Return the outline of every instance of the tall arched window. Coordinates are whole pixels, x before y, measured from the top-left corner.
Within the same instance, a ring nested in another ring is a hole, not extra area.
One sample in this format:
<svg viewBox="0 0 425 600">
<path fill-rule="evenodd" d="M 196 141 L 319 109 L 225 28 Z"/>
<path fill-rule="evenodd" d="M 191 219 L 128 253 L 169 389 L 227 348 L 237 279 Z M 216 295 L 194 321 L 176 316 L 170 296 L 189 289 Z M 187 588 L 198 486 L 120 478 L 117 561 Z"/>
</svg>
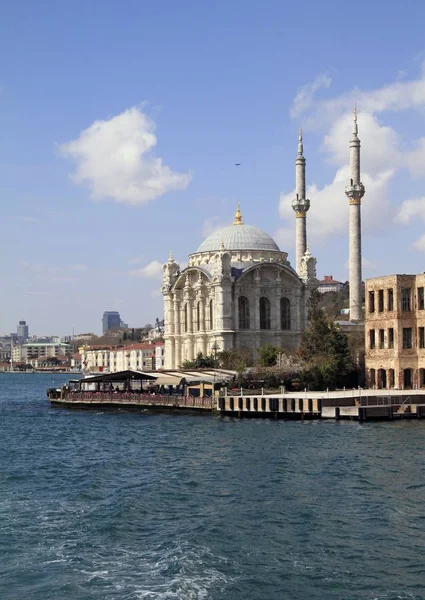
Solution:
<svg viewBox="0 0 425 600">
<path fill-rule="evenodd" d="M 260 297 L 260 329 L 271 329 L 271 318 L 270 301 L 265 297 Z"/>
<path fill-rule="evenodd" d="M 280 300 L 280 306 L 281 328 L 283 330 L 290 330 L 291 328 L 290 302 L 288 298 L 282 297 Z"/>
<path fill-rule="evenodd" d="M 214 328 L 213 317 L 214 319 L 213 308 L 213 300 L 211 299 L 209 303 L 209 314 L 210 328 L 211 330 Z"/>
<path fill-rule="evenodd" d="M 200 301 L 198 301 L 196 309 L 196 321 L 197 331 L 200 331 L 201 329 L 201 306 Z"/>
<path fill-rule="evenodd" d="M 184 332 L 187 332 L 188 330 L 188 306 L 187 302 L 184 306 Z"/>
<path fill-rule="evenodd" d="M 238 298 L 239 323 L 239 329 L 250 329 L 249 299 L 244 296 Z"/>
</svg>

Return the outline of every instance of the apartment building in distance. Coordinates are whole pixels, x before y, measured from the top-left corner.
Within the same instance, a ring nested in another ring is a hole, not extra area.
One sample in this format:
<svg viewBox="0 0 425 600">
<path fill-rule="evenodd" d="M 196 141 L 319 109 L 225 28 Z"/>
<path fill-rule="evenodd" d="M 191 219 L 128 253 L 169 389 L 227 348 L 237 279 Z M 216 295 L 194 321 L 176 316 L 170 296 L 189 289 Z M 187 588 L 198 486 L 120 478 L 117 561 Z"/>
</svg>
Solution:
<svg viewBox="0 0 425 600">
<path fill-rule="evenodd" d="M 117 372 L 125 370 L 151 371 L 160 368 L 164 367 L 164 342 L 145 342 L 126 346 L 83 346 L 78 349 L 81 356 L 81 364 L 84 372 Z"/>
<path fill-rule="evenodd" d="M 418 275 L 390 275 L 366 280 L 365 333 L 365 358 L 366 374 L 369 387 L 406 389 L 425 387 L 425 273 Z"/>
</svg>

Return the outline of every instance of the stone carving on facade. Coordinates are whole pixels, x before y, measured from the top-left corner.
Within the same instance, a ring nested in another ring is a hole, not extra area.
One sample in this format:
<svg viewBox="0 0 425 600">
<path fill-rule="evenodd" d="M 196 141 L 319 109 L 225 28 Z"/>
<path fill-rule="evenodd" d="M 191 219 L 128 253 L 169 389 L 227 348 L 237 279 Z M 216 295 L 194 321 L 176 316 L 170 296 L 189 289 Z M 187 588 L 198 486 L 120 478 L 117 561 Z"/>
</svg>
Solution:
<svg viewBox="0 0 425 600">
<path fill-rule="evenodd" d="M 313 283 L 317 281 L 316 274 L 316 265 L 317 261 L 315 257 L 312 256 L 308 246 L 305 254 L 301 257 L 300 266 L 300 271 L 299 276 L 304 282 Z"/>
<path fill-rule="evenodd" d="M 180 272 L 180 265 L 174 261 L 174 260 L 170 251 L 169 259 L 167 263 L 163 265 L 163 281 L 161 290 L 164 292 L 168 291 L 174 284 Z"/>
</svg>

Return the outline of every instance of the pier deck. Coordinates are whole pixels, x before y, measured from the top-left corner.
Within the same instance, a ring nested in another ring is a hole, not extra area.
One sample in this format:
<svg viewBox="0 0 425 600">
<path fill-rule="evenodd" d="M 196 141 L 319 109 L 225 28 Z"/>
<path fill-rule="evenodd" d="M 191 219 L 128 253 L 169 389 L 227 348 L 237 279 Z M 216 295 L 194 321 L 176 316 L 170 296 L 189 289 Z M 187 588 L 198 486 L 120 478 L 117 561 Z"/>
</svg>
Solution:
<svg viewBox="0 0 425 600">
<path fill-rule="evenodd" d="M 272 395 L 230 395 L 219 397 L 217 409 L 220 414 L 242 418 L 246 417 L 294 419 L 351 419 L 363 422 L 369 420 L 392 420 L 406 418 L 425 418 L 425 390 L 371 390 L 356 389 L 352 390 L 329 392 L 295 392 Z"/>
<path fill-rule="evenodd" d="M 77 392 L 75 393 L 67 393 L 58 398 L 50 397 L 50 401 L 53 406 L 62 406 L 70 408 L 94 408 L 149 409 L 188 410 L 210 412 L 213 410 L 213 401 L 211 397 L 199 397 L 187 396 L 142 394 L 132 393 L 110 393 L 84 392 Z"/>
</svg>

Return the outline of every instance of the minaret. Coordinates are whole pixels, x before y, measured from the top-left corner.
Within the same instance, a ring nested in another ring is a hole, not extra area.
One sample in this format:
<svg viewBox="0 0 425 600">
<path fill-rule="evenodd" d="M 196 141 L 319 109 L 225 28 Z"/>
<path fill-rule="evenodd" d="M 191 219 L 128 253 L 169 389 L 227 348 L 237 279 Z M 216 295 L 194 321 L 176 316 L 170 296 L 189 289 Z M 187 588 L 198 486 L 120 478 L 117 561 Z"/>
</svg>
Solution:
<svg viewBox="0 0 425 600">
<path fill-rule="evenodd" d="M 306 214 L 310 207 L 310 201 L 306 197 L 306 191 L 305 168 L 306 161 L 303 154 L 303 145 L 302 132 L 301 128 L 299 132 L 298 153 L 296 160 L 296 196 L 292 202 L 292 207 L 295 212 L 296 220 L 296 270 L 299 275 L 301 271 L 301 260 L 307 249 Z"/>
<path fill-rule="evenodd" d="M 362 321 L 362 265 L 361 242 L 361 200 L 365 193 L 365 189 L 360 179 L 360 141 L 358 137 L 357 112 L 354 108 L 353 131 L 349 146 L 350 148 L 350 185 L 346 186 L 345 193 L 349 201 L 349 295 L 350 321 L 357 322 Z"/>
</svg>

